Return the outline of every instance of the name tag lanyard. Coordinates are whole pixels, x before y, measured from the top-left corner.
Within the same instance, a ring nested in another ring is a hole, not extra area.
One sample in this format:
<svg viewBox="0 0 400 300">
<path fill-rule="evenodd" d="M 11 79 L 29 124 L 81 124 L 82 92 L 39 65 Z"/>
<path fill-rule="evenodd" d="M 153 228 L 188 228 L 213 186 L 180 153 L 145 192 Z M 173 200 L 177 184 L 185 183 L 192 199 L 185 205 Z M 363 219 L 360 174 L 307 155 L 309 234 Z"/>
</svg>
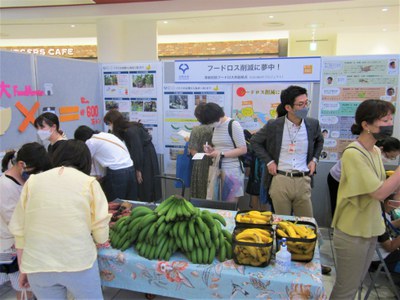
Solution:
<svg viewBox="0 0 400 300">
<path fill-rule="evenodd" d="M 288 153 L 293 154 L 296 152 L 296 146 L 295 141 L 298 133 L 299 133 L 301 127 L 301 123 L 300 125 L 297 129 L 296 132 L 293 132 L 294 136 L 292 134 L 290 127 L 297 127 L 296 125 L 292 126 L 292 124 L 288 123 L 288 122 L 285 118 L 285 120 L 287 127 L 289 137 L 290 141 L 290 143 L 288 149 Z"/>
</svg>

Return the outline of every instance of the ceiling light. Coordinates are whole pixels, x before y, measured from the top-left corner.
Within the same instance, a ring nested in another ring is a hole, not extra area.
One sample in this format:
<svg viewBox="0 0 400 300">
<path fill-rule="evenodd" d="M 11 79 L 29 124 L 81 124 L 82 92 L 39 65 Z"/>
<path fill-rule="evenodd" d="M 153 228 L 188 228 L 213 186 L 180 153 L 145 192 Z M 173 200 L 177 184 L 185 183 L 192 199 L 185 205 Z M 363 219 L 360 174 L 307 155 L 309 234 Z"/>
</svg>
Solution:
<svg viewBox="0 0 400 300">
<path fill-rule="evenodd" d="M 383 28 L 382 31 L 386 32 L 387 30 L 387 28 Z"/>
<path fill-rule="evenodd" d="M 312 51 L 316 51 L 317 49 L 317 42 L 313 41 L 311 42 L 310 42 L 309 46 L 309 50 Z"/>
<path fill-rule="evenodd" d="M 163 21 L 164 24 L 168 24 L 168 21 Z"/>
<path fill-rule="evenodd" d="M 269 15 L 269 18 L 272 19 L 275 17 L 273 15 Z"/>
<path fill-rule="evenodd" d="M 75 28 L 77 26 L 73 24 L 70 25 L 71 28 Z"/>
<path fill-rule="evenodd" d="M 386 8 L 382 8 L 382 12 L 387 12 L 388 10 L 388 8 L 384 7 Z"/>
</svg>

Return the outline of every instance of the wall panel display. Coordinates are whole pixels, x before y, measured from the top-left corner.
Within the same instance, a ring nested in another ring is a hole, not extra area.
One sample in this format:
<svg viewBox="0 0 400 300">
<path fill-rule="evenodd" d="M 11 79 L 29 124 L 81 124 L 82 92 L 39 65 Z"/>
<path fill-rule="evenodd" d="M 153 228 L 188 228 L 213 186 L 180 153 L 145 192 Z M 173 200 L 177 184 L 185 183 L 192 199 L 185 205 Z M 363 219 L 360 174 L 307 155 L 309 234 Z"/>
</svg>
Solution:
<svg viewBox="0 0 400 300">
<path fill-rule="evenodd" d="M 264 126 L 268 120 L 277 118 L 276 109 L 280 102 L 280 92 L 292 84 L 289 83 L 244 83 L 242 84 L 233 84 L 233 98 L 232 117 L 241 123 L 242 127 L 254 133 Z M 297 83 L 292 83 L 303 87 L 310 91 L 310 84 L 305 83 L 301 84 Z"/>
<path fill-rule="evenodd" d="M 162 64 L 158 62 L 150 62 L 146 63 L 102 64 L 103 93 L 105 113 L 111 109 L 118 109 L 129 121 L 140 121 L 148 129 L 152 136 L 157 153 L 161 153 L 162 149 L 162 97 Z"/>
<path fill-rule="evenodd" d="M 211 85 L 193 84 L 189 85 L 185 84 L 165 84 L 163 93 L 164 111 L 164 172 L 167 174 L 175 174 L 176 166 L 176 159 L 177 155 L 183 153 L 185 142 L 184 138 L 182 134 L 190 134 L 193 127 L 199 124 L 194 115 L 195 108 L 200 103 L 214 102 L 224 108 L 224 112 L 229 116 L 231 113 L 231 85 Z"/>
<path fill-rule="evenodd" d="M 337 161 L 340 157 L 343 150 L 348 144 L 356 138 L 351 132 L 350 128 L 354 121 L 355 112 L 359 104 L 363 101 L 369 99 L 379 99 L 392 102 L 395 104 L 398 99 L 399 85 L 399 55 L 383 55 L 385 56 L 329 57 L 322 58 L 321 73 L 319 118 L 323 134 L 325 138 L 324 149 L 321 155 L 321 160 L 330 161 Z"/>
<path fill-rule="evenodd" d="M 179 83 L 198 82 L 300 82 L 319 81 L 320 77 L 320 57 L 306 57 L 301 58 L 246 59 L 226 60 L 179 60 L 175 61 L 175 82 Z"/>
</svg>

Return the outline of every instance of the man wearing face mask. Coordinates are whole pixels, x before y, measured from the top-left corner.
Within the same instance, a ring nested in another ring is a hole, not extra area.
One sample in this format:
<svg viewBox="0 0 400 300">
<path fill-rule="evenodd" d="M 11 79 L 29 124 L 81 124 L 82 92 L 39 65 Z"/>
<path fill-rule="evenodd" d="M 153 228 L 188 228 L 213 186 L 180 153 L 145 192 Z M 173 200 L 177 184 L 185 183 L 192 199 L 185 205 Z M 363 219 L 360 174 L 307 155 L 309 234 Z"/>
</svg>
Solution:
<svg viewBox="0 0 400 300">
<path fill-rule="evenodd" d="M 281 92 L 281 104 L 287 114 L 276 119 L 269 120 L 267 124 L 252 137 L 251 144 L 257 156 L 266 163 L 267 169 L 265 180 L 266 189 L 273 203 L 276 214 L 289 215 L 302 216 L 313 217 L 313 213 L 311 199 L 311 179 L 315 172 L 319 157 L 322 150 L 324 141 L 318 120 L 307 117 L 310 102 L 308 98 L 306 89 L 299 86 L 290 86 Z"/>
</svg>

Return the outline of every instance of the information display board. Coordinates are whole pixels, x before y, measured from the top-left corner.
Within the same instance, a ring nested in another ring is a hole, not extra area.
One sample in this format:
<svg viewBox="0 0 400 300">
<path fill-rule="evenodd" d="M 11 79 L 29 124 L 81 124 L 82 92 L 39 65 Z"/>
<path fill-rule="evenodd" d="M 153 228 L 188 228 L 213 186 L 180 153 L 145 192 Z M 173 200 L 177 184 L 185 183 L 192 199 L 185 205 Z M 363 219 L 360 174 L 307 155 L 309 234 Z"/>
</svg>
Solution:
<svg viewBox="0 0 400 300">
<path fill-rule="evenodd" d="M 197 105 L 201 103 L 213 102 L 223 107 L 225 114 L 231 116 L 231 85 L 191 84 L 165 84 L 163 96 L 164 108 L 164 169 L 166 174 L 175 174 L 176 166 L 176 159 L 177 155 L 183 153 L 185 142 L 182 131 L 190 134 L 193 127 L 199 124 L 194 115 L 194 111 Z"/>
<path fill-rule="evenodd" d="M 323 57 L 321 67 L 321 74 L 319 116 L 322 131 L 325 139 L 324 148 L 321 154 L 321 161 L 337 161 L 340 157 L 345 147 L 356 138 L 351 132 L 350 128 L 354 122 L 355 111 L 361 102 L 368 99 L 379 99 L 396 103 L 398 99 L 399 83 L 399 55 L 383 55 L 381 56 L 369 56 Z M 399 123 L 394 125 L 398 127 Z"/>
<path fill-rule="evenodd" d="M 102 64 L 103 93 L 105 113 L 111 109 L 118 109 L 128 121 L 140 121 L 149 131 L 153 138 L 153 143 L 158 154 L 162 152 L 162 113 L 163 109 L 162 100 L 162 64 L 159 62 L 145 62 L 142 63 Z"/>
</svg>

